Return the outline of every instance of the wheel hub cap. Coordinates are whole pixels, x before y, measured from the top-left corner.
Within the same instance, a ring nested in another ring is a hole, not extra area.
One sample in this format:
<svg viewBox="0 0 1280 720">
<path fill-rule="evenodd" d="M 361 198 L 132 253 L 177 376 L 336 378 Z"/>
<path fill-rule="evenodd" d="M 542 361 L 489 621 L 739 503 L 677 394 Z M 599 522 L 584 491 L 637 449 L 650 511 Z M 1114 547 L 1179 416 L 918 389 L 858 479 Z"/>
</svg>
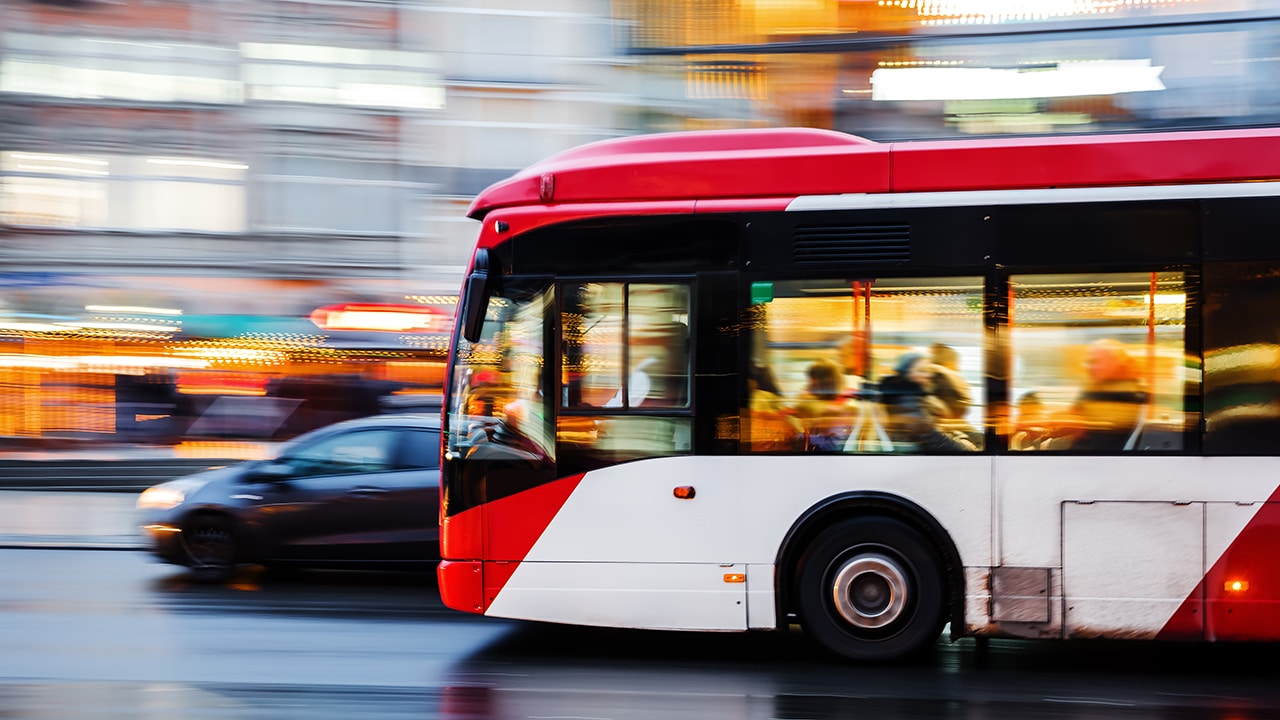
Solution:
<svg viewBox="0 0 1280 720">
<path fill-rule="evenodd" d="M 854 557 L 845 562 L 835 575 L 832 589 L 834 602 L 839 613 L 846 621 L 859 628 L 879 628 L 890 624 L 901 616 L 907 601 L 907 582 L 905 573 L 894 561 L 880 554 L 862 554 Z"/>
</svg>

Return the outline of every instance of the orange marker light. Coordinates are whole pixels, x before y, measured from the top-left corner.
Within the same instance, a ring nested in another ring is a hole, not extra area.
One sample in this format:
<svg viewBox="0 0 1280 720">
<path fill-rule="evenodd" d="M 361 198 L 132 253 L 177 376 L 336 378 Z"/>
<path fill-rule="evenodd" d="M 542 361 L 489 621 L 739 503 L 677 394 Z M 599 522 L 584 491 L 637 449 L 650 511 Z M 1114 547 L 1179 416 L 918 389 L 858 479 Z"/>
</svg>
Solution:
<svg viewBox="0 0 1280 720">
<path fill-rule="evenodd" d="M 679 486 L 673 489 L 674 496 L 679 499 L 693 499 L 697 493 L 693 486 Z"/>
<path fill-rule="evenodd" d="M 723 575 L 725 583 L 745 583 L 745 574 L 739 573 L 727 573 Z"/>
<path fill-rule="evenodd" d="M 1235 593 L 1244 592 L 1249 589 L 1249 585 L 1248 581 L 1240 580 L 1233 580 L 1225 582 L 1224 586 L 1224 590 L 1229 593 Z"/>
</svg>

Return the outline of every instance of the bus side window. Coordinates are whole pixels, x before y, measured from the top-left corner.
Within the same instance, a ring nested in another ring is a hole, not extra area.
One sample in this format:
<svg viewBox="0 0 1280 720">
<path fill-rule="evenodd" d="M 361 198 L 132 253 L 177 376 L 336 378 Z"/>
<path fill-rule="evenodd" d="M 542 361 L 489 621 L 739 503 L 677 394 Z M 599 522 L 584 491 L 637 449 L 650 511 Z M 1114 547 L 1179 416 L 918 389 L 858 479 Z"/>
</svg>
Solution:
<svg viewBox="0 0 1280 720">
<path fill-rule="evenodd" d="M 691 295 L 689 285 L 621 282 L 565 283 L 562 294 L 562 407 L 556 432 L 562 472 L 585 470 L 622 461 L 692 452 L 692 423 L 689 413 L 691 367 L 689 325 Z"/>
<path fill-rule="evenodd" d="M 690 372 L 689 337 L 689 286 L 679 284 L 610 283 L 580 283 L 564 287 L 562 385 L 564 389 L 563 408 L 684 408 L 688 407 Z"/>
<path fill-rule="evenodd" d="M 1208 454 L 1277 455 L 1276 439 L 1280 434 L 1280 264 L 1273 262 L 1207 263 L 1204 278 L 1204 451 Z"/>
<path fill-rule="evenodd" d="M 743 445 L 750 452 L 803 451 L 825 453 L 946 453 L 979 451 L 983 440 L 983 280 L 975 277 L 804 280 L 753 283 L 752 328 L 750 367 L 768 368 L 776 377 L 773 408 L 758 402 L 758 381 L 752 376 L 743 416 Z"/>
<path fill-rule="evenodd" d="M 1069 451 L 1081 453 L 1111 453 L 1181 450 L 1200 419 L 1186 401 L 1197 392 L 1198 370 L 1186 358 L 1186 287 L 1182 272 L 1073 275 L 1019 275 L 1009 278 L 1013 296 L 1011 315 L 1012 372 L 1010 393 L 1015 411 L 1008 434 L 1009 449 L 1017 451 Z"/>
</svg>

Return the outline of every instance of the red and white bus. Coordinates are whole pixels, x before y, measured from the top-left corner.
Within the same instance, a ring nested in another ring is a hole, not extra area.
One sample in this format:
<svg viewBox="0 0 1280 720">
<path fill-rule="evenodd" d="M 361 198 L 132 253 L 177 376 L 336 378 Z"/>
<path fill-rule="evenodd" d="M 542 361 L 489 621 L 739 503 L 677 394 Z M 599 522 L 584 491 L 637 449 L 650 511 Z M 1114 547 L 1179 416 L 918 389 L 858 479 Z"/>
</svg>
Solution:
<svg viewBox="0 0 1280 720">
<path fill-rule="evenodd" d="M 446 391 L 439 588 L 448 607 L 491 616 L 586 625 L 700 631 L 782 630 L 798 626 L 836 654 L 857 659 L 896 659 L 932 645 L 949 623 L 951 637 L 1280 640 L 1280 129 L 879 143 L 810 128 L 656 134 L 601 142 L 558 154 L 481 193 L 469 211 L 482 227 L 462 296 Z"/>
</svg>

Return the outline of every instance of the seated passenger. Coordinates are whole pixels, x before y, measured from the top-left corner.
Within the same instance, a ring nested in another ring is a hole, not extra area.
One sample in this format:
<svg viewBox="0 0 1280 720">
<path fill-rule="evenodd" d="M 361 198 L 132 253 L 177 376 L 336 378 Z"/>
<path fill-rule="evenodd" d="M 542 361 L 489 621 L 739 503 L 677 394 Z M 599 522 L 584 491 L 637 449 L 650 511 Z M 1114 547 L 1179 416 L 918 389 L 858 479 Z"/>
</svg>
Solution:
<svg viewBox="0 0 1280 720">
<path fill-rule="evenodd" d="M 765 364 L 753 363 L 749 370 L 748 383 L 748 408 L 747 417 L 750 448 L 754 451 L 778 451 L 800 449 L 803 444 L 803 429 L 800 422 L 785 405 L 783 399 L 770 370 Z"/>
<path fill-rule="evenodd" d="M 1032 391 L 1024 394 L 1018 402 L 1016 422 L 1010 436 L 1010 450 L 1031 450 L 1040 449 L 1042 443 L 1050 437 L 1049 426 L 1050 420 L 1038 392 Z"/>
<path fill-rule="evenodd" d="M 894 364 L 894 373 L 884 378 L 879 385 L 880 401 L 886 411 L 889 437 L 896 443 L 904 444 L 919 452 L 930 453 L 968 451 L 974 451 L 978 448 L 962 431 L 945 429 L 942 425 L 947 415 L 946 405 L 933 393 L 934 366 L 923 353 L 907 352 L 900 356 Z"/>
<path fill-rule="evenodd" d="M 930 348 L 930 359 L 933 366 L 934 395 L 944 404 L 947 419 L 960 421 L 964 420 L 972 403 L 972 393 L 968 384 L 959 371 L 959 353 L 953 348 L 942 343 L 934 343 Z"/>
<path fill-rule="evenodd" d="M 821 451 L 842 451 L 856 420 L 855 409 L 848 404 L 843 392 L 843 375 L 840 366 L 829 360 L 818 360 L 808 367 L 806 390 L 791 409 L 806 433 L 806 444 L 809 449 Z"/>
<path fill-rule="evenodd" d="M 1140 421 L 1147 398 L 1134 360 L 1123 345 L 1113 340 L 1106 339 L 1093 342 L 1086 351 L 1084 365 L 1087 377 L 1085 385 L 1068 412 L 1054 419 L 1054 428 L 1047 448 L 1106 452 L 1123 450 Z"/>
</svg>

